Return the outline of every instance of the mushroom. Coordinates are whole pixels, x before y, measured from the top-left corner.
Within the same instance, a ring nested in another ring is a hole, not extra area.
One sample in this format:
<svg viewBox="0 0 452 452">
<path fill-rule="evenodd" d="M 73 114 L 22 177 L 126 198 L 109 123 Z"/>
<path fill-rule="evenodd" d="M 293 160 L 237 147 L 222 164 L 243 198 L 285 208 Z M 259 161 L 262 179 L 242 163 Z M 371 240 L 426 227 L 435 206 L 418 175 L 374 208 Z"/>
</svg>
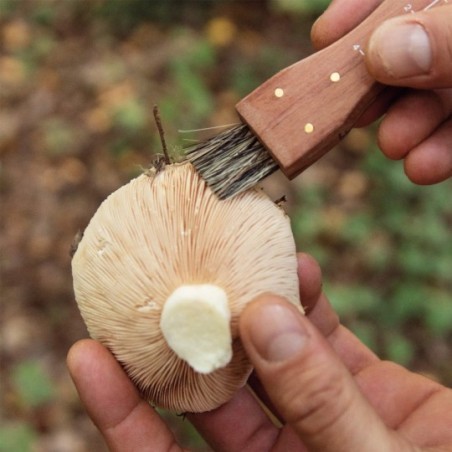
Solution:
<svg viewBox="0 0 452 452">
<path fill-rule="evenodd" d="M 111 194 L 101 205 L 89 223 L 73 256 L 72 265 L 75 296 L 90 335 L 110 349 L 147 400 L 154 405 L 177 412 L 202 412 L 211 410 L 226 402 L 246 381 L 252 369 L 238 335 L 238 319 L 245 305 L 262 292 L 270 291 L 286 298 L 301 309 L 299 300 L 295 246 L 289 220 L 285 213 L 262 192 L 254 189 L 227 200 L 219 200 L 189 163 L 168 165 L 161 171 L 148 171 Z"/>
</svg>

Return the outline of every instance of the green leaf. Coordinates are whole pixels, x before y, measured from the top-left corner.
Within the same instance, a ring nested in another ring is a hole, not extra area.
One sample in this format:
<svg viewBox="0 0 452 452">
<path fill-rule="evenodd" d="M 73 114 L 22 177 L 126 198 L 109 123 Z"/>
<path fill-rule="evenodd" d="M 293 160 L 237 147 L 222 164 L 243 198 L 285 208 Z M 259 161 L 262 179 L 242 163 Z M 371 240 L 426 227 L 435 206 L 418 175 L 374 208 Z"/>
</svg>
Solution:
<svg viewBox="0 0 452 452">
<path fill-rule="evenodd" d="M 369 322 L 354 322 L 349 326 L 353 332 L 364 344 L 372 350 L 377 351 L 377 333 L 375 325 L 374 325 Z"/>
<path fill-rule="evenodd" d="M 53 383 L 50 377 L 44 370 L 38 361 L 30 360 L 19 364 L 13 369 L 12 378 L 14 386 L 24 405 L 34 408 L 53 400 L 54 395 Z"/>
<path fill-rule="evenodd" d="M 207 41 L 200 40 L 189 53 L 185 56 L 186 60 L 185 64 L 190 65 L 193 69 L 198 70 L 206 70 L 211 68 L 215 65 L 216 59 L 216 55 L 213 46 Z"/>
<path fill-rule="evenodd" d="M 131 132 L 136 132 L 144 128 L 147 120 L 147 112 L 141 103 L 136 99 L 130 99 L 130 100 L 120 105 L 117 109 L 114 116 L 116 123 L 126 131 Z"/>
<path fill-rule="evenodd" d="M 8 16 L 14 13 L 19 7 L 20 9 L 20 3 L 15 0 L 0 0 L 0 17 L 1 17 L 5 20 L 9 18 Z"/>
<path fill-rule="evenodd" d="M 431 333 L 437 336 L 443 337 L 447 334 L 452 332 L 452 303 L 449 295 L 445 292 L 432 291 L 430 296 L 425 305 L 426 313 L 426 322 Z"/>
<path fill-rule="evenodd" d="M 415 352 L 414 346 L 409 339 L 397 333 L 391 333 L 387 332 L 385 336 L 385 344 L 386 356 L 388 360 L 394 361 L 402 365 L 406 366 L 410 363 L 414 356 Z"/>
<path fill-rule="evenodd" d="M 354 215 L 350 217 L 344 227 L 342 233 L 344 238 L 350 243 L 354 245 L 362 244 L 368 240 L 375 226 L 373 218 L 366 212 L 362 212 Z"/>
<path fill-rule="evenodd" d="M 385 326 L 395 326 L 400 325 L 412 319 L 418 318 L 419 319 L 423 317 L 425 312 L 426 298 L 426 290 L 423 283 L 413 279 L 406 278 L 399 281 L 393 290 L 383 312 L 380 316 L 381 319 L 385 318 Z"/>
<path fill-rule="evenodd" d="M 281 11 L 287 13 L 296 14 L 313 13 L 318 14 L 322 12 L 326 9 L 330 2 L 330 0 L 273 0 L 272 5 L 276 11 Z"/>
<path fill-rule="evenodd" d="M 398 262 L 401 267 L 407 274 L 418 277 L 434 275 L 435 273 L 434 268 L 429 264 L 434 261 L 434 256 L 433 256 L 425 250 L 411 242 L 405 241 L 400 246 L 398 254 Z"/>
<path fill-rule="evenodd" d="M 37 437 L 36 432 L 27 423 L 15 422 L 6 424 L 0 427 L 0 452 L 29 452 L 32 450 L 32 446 Z"/>
<path fill-rule="evenodd" d="M 334 284 L 326 290 L 330 295 L 330 300 L 333 306 L 337 311 L 339 315 L 348 316 L 370 313 L 374 312 L 380 305 L 380 300 L 378 296 L 372 288 L 363 286 L 355 285 Z"/>
</svg>

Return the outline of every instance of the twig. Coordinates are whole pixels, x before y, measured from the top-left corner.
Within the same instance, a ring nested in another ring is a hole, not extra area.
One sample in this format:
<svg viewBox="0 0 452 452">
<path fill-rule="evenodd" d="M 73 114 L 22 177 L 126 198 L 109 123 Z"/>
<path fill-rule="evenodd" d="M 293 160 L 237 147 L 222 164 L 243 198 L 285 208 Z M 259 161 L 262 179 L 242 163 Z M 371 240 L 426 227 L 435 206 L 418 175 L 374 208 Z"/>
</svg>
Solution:
<svg viewBox="0 0 452 452">
<path fill-rule="evenodd" d="M 170 164 L 171 162 L 167 149 L 164 132 L 158 107 L 157 105 L 154 105 L 153 112 L 155 120 L 160 137 L 163 152 L 165 161 L 166 164 Z"/>
</svg>

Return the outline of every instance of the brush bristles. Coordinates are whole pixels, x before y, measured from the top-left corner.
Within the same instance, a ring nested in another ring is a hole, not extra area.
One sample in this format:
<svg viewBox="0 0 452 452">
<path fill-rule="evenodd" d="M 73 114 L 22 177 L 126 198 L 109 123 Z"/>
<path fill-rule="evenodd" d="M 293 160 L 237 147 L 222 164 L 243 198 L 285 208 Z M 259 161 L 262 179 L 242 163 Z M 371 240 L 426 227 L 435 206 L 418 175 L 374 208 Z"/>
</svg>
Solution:
<svg viewBox="0 0 452 452">
<path fill-rule="evenodd" d="M 220 199 L 225 199 L 244 191 L 254 186 L 266 177 L 277 170 L 278 166 L 272 157 L 246 125 L 239 125 L 220 134 L 204 142 L 190 148 L 186 152 L 186 157 L 194 166 L 203 178 Z"/>
</svg>

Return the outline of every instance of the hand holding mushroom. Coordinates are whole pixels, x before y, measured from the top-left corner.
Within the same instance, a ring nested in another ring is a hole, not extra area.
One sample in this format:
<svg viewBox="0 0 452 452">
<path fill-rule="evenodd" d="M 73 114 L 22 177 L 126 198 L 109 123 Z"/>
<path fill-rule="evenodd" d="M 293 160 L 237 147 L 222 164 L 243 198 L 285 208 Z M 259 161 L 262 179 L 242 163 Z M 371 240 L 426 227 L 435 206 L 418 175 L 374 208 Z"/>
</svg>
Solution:
<svg viewBox="0 0 452 452">
<path fill-rule="evenodd" d="M 240 319 L 239 329 L 243 344 L 257 373 L 248 383 L 283 423 L 282 429 L 272 423 L 247 388 L 240 389 L 233 399 L 214 411 L 187 416 L 215 451 L 255 451 L 274 450 L 335 452 L 396 450 L 400 452 L 415 450 L 441 451 L 452 450 L 452 391 L 424 377 L 411 373 L 397 365 L 381 361 L 354 336 L 340 324 L 321 289 L 320 267 L 309 256 L 299 255 L 300 297 L 305 301 L 308 314 L 306 318 L 284 300 L 272 295 L 262 296 L 247 306 Z M 100 344 L 92 340 L 83 340 L 73 346 L 68 356 L 68 365 L 80 395 L 90 415 L 113 451 L 155 451 L 180 450 L 171 432 L 158 415 L 143 399 L 112 355 Z"/>
<path fill-rule="evenodd" d="M 255 191 L 228 205 L 228 214 L 221 214 L 203 185 L 186 166 L 182 179 L 169 190 L 155 189 L 157 183 L 173 184 L 166 176 L 144 175 L 108 200 L 92 222 L 74 258 L 75 288 L 79 305 L 92 336 L 107 346 L 114 355 L 98 342 L 89 339 L 75 344 L 68 355 L 68 367 L 89 413 L 113 450 L 178 450 L 173 435 L 146 400 L 176 410 L 201 412 L 187 416 L 215 450 L 248 450 L 373 451 L 452 450 L 452 391 L 437 383 L 379 359 L 340 324 L 321 291 L 320 270 L 310 256 L 299 256 L 300 294 L 309 316 L 300 315 L 293 243 L 285 217 Z M 405 171 L 413 181 L 423 184 L 441 181 L 451 176 L 452 92 L 450 41 L 452 36 L 452 6 L 445 6 L 416 16 L 414 39 L 411 15 L 384 24 L 373 36 L 367 57 L 369 68 L 376 78 L 388 84 L 414 88 L 392 105 L 380 129 L 380 146 L 390 158 L 405 158 Z M 312 34 L 318 47 L 326 46 L 356 24 L 378 4 L 379 0 L 336 0 L 316 25 Z M 380 45 L 403 31 L 425 53 L 394 56 L 403 46 L 388 51 Z M 248 383 L 281 423 L 282 428 L 271 421 L 244 385 L 253 365 L 255 371 Z M 279 223 L 262 231 L 255 216 L 265 208 Z M 388 99 L 384 99 L 361 120 L 368 123 L 386 110 Z M 174 223 L 162 214 L 161 206 L 177 206 Z M 243 254 L 224 252 L 224 244 L 244 250 Z M 181 200 L 181 193 L 193 192 L 193 199 Z M 161 228 L 149 230 L 148 225 L 158 223 Z M 277 294 L 256 296 L 265 290 Z M 273 265 L 282 270 L 276 278 Z M 194 233 L 204 240 L 190 240 Z M 150 247 L 155 258 L 148 259 Z M 210 212 L 200 220 L 200 212 Z"/>
<path fill-rule="evenodd" d="M 429 184 L 442 181 L 452 176 L 452 45 L 452 3 L 441 0 L 441 7 L 437 1 L 430 10 L 413 14 L 407 14 L 387 21 L 376 30 L 371 38 L 366 54 L 366 62 L 370 72 L 377 80 L 388 85 L 407 88 L 394 103 L 395 91 L 388 90 L 364 116 L 360 121 L 361 125 L 369 124 L 386 112 L 379 129 L 379 145 L 386 156 L 394 160 L 404 159 L 406 175 L 414 182 L 420 184 Z M 329 45 L 360 23 L 381 2 L 378 0 L 336 0 L 316 22 L 311 33 L 315 47 L 319 49 Z"/>
<path fill-rule="evenodd" d="M 199 411 L 187 416 L 215 450 L 306 450 L 328 452 L 397 450 L 401 452 L 433 446 L 452 447 L 452 391 L 437 383 L 379 359 L 340 324 L 321 291 L 320 269 L 311 258 L 302 254 L 298 259 L 298 269 L 287 219 L 277 207 L 258 192 L 246 193 L 228 205 L 229 213 L 216 223 L 216 201 L 189 166 L 182 166 L 181 177 L 175 185 L 171 169 L 155 174 L 143 175 L 114 194 L 103 204 L 89 226 L 74 256 L 74 274 L 77 299 L 91 334 L 110 348 L 115 357 L 97 341 L 85 340 L 74 345 L 68 356 L 68 366 L 81 397 L 90 415 L 113 450 L 150 450 L 158 452 L 178 447 L 171 432 L 146 400 L 178 410 Z M 251 256 L 255 245 L 237 259 L 235 254 L 228 256 L 215 245 L 230 227 L 241 248 L 249 246 L 233 225 L 239 217 L 239 230 L 254 231 L 250 241 L 262 240 L 257 255 Z M 268 208 L 279 224 L 257 232 L 251 217 Z M 252 365 L 256 372 L 249 380 L 249 384 L 283 426 L 275 425 L 244 384 Z M 150 224 L 162 222 L 169 229 L 168 235 L 151 231 Z M 187 202 L 179 203 L 187 187 L 197 196 Z M 297 302 L 299 294 L 307 310 L 309 320 L 303 316 Z M 223 232 L 211 243 L 208 231 L 219 229 Z M 239 271 L 244 263 L 253 271 L 246 277 Z M 163 215 L 169 206 L 176 206 L 170 220 Z M 275 261 L 285 271 L 274 279 Z M 163 286 L 156 291 L 150 284 L 156 278 Z M 230 299 L 236 302 L 239 314 L 230 308 Z M 197 217 L 206 210 L 210 214 L 201 221 Z M 256 296 L 265 290 L 280 293 Z M 204 240 L 189 240 L 193 233 Z M 189 265 L 200 260 L 210 265 Z M 133 378 L 139 390 L 132 383 L 125 371 Z M 162 198 L 165 208 L 159 211 Z"/>
</svg>

